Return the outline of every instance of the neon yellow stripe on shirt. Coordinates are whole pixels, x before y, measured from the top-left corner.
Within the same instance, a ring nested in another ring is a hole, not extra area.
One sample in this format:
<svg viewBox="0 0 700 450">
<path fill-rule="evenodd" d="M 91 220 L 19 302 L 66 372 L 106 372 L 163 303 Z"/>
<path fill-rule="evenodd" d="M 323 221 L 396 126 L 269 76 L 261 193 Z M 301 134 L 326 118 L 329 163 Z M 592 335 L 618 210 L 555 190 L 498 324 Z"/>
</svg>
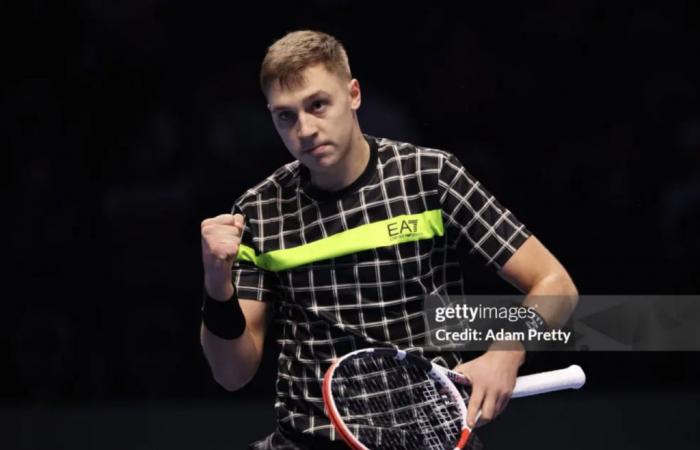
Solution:
<svg viewBox="0 0 700 450">
<path fill-rule="evenodd" d="M 436 209 L 417 214 L 403 215 L 380 221 L 356 227 L 310 243 L 287 249 L 276 250 L 257 255 L 251 247 L 241 245 L 237 259 L 250 262 L 263 269 L 275 272 L 295 268 L 315 262 L 346 255 L 375 248 L 385 247 L 407 242 L 422 240 L 444 235 L 444 228 L 440 209 Z"/>
</svg>

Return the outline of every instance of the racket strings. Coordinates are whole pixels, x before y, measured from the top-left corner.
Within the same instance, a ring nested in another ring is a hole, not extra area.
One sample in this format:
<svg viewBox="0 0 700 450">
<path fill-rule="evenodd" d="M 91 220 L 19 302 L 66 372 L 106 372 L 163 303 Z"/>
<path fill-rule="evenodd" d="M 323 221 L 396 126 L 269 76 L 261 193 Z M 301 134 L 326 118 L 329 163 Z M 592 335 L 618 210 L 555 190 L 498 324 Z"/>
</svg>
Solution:
<svg viewBox="0 0 700 450">
<path fill-rule="evenodd" d="M 336 402 L 336 407 L 345 423 L 364 444 L 380 450 L 399 449 L 444 449 L 453 447 L 462 427 L 462 419 L 457 402 L 463 400 L 447 394 L 429 375 L 426 371 L 390 356 L 365 357 L 347 360 L 336 369 L 331 389 Z"/>
</svg>

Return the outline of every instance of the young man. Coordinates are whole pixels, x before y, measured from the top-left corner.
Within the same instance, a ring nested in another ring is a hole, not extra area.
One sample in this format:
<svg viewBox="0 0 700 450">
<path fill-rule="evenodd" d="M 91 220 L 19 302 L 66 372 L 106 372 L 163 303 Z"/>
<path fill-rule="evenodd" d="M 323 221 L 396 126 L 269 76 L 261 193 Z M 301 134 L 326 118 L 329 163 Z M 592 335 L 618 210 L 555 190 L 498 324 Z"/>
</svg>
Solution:
<svg viewBox="0 0 700 450">
<path fill-rule="evenodd" d="M 278 428 L 270 437 L 251 446 L 257 449 L 345 448 L 339 440 L 324 412 L 321 391 L 322 374 L 334 359 L 354 349 L 372 346 L 394 346 L 423 353 L 423 298 L 432 293 L 464 295 L 458 253 L 472 251 L 522 291 L 532 295 L 576 295 L 576 290 L 565 269 L 523 225 L 473 178 L 452 154 L 362 134 L 356 113 L 362 101 L 359 82 L 352 78 L 346 52 L 337 40 L 323 32 L 299 31 L 284 36 L 270 47 L 262 63 L 261 83 L 276 130 L 296 161 L 284 166 L 236 200 L 233 213 L 203 220 L 201 228 L 206 291 L 200 340 L 216 381 L 229 390 L 239 389 L 253 377 L 260 363 L 268 313 L 274 309 L 275 323 L 281 326 L 276 405 Z M 442 353 L 433 360 L 464 373 L 473 382 L 468 419 L 473 425 L 480 410 L 483 423 L 501 413 L 508 400 L 525 353 L 522 349 L 496 351 L 498 343 L 480 357 L 464 363 L 458 353 Z M 562 325 L 574 307 L 573 302 L 559 302 L 538 310 L 550 326 Z M 377 246 L 361 239 L 370 224 L 386 224 L 386 242 Z M 429 231 L 428 236 L 391 225 L 394 218 Z"/>
</svg>

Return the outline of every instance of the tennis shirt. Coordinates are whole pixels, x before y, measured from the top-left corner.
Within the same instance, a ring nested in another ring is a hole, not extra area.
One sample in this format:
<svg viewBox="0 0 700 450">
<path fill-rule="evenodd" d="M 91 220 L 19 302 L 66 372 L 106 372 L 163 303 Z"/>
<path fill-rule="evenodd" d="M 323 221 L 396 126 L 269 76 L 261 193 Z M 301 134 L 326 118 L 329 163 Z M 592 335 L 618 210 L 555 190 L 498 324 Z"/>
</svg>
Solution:
<svg viewBox="0 0 700 450">
<path fill-rule="evenodd" d="M 280 327 L 275 406 L 278 424 L 281 429 L 332 440 L 339 439 L 324 411 L 321 389 L 323 375 L 334 359 L 358 348 L 393 346 L 429 357 L 421 347 L 425 334 L 422 299 L 431 294 L 464 295 L 462 275 L 458 257 L 463 252 L 473 253 L 498 270 L 529 236 L 530 232 L 469 173 L 455 156 L 447 152 L 365 135 L 370 147 L 370 160 L 365 170 L 355 182 L 340 191 L 323 191 L 311 185 L 309 171 L 297 161 L 285 165 L 237 199 L 233 210 L 245 215 L 245 225 L 233 277 L 240 298 L 269 302 L 273 307 L 275 323 Z M 440 353 L 431 360 L 451 368 L 462 362 L 459 353 Z"/>
</svg>

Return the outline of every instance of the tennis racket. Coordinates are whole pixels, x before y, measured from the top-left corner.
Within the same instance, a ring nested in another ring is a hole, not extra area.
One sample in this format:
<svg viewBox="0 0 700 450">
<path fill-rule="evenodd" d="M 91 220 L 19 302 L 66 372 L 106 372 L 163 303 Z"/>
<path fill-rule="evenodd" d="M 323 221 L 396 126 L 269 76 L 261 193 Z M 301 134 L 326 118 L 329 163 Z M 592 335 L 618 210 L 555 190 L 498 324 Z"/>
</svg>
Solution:
<svg viewBox="0 0 700 450">
<path fill-rule="evenodd" d="M 418 356 L 390 348 L 369 348 L 351 352 L 336 361 L 326 372 L 323 383 L 323 398 L 328 415 L 335 428 L 350 447 L 355 450 L 427 450 L 464 449 L 470 438 L 471 430 L 467 425 L 466 400 L 454 384 L 469 385 L 469 381 L 460 373 L 446 369 Z M 528 396 L 559 390 L 580 388 L 585 382 L 585 374 L 579 366 L 574 365 L 564 369 L 519 377 L 513 391 L 512 398 Z"/>
</svg>

